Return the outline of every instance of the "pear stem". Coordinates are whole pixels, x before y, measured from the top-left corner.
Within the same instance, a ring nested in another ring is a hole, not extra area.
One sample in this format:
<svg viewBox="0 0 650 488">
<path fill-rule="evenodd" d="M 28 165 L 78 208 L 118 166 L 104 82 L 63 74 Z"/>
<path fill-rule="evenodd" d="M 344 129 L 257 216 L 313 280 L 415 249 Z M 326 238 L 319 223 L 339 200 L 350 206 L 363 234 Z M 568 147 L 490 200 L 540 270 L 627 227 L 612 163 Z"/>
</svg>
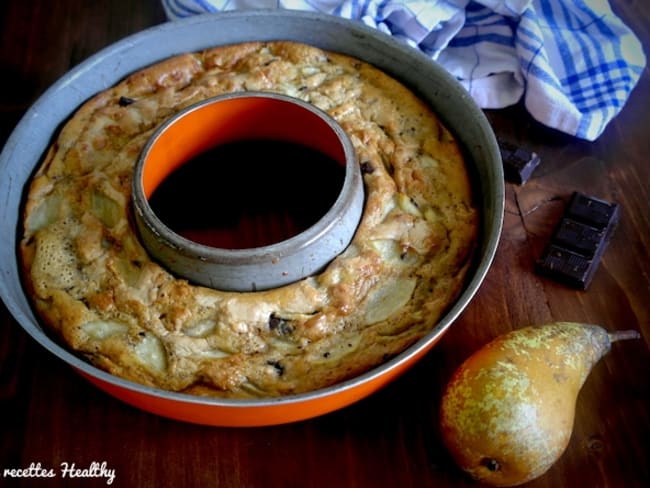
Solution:
<svg viewBox="0 0 650 488">
<path fill-rule="evenodd" d="M 608 334 L 609 336 L 610 342 L 614 342 L 622 340 L 639 339 L 641 336 L 639 332 L 635 330 L 626 330 L 624 331 L 616 331 Z"/>
</svg>

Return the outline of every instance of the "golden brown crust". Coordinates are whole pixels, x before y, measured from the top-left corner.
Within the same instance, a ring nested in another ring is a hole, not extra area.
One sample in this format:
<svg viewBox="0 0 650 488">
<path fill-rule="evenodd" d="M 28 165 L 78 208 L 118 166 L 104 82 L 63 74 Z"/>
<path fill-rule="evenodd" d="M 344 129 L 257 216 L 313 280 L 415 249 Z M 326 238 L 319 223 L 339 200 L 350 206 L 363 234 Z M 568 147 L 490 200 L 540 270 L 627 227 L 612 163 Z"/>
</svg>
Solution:
<svg viewBox="0 0 650 488">
<path fill-rule="evenodd" d="M 175 57 L 140 71 L 85 103 L 65 126 L 32 181 L 25 206 L 23 239 L 20 247 L 26 287 L 40 316 L 70 347 L 101 368 L 127 379 L 169 390 L 230 397 L 287 395 L 328 386 L 363 372 L 397 354 L 431 330 L 462 287 L 476 237 L 477 218 L 466 168 L 456 141 L 424 103 L 402 85 L 370 65 L 351 58 L 294 42 L 238 44 Z M 308 101 L 332 115 L 349 135 L 362 165 L 367 199 L 362 220 L 351 245 L 320 274 L 281 288 L 257 293 L 231 293 L 195 286 L 175 277 L 152 261 L 140 244 L 130 219 L 130 188 L 133 166 L 148 137 L 167 117 L 192 103 L 222 93 L 245 90 L 277 91 Z"/>
</svg>

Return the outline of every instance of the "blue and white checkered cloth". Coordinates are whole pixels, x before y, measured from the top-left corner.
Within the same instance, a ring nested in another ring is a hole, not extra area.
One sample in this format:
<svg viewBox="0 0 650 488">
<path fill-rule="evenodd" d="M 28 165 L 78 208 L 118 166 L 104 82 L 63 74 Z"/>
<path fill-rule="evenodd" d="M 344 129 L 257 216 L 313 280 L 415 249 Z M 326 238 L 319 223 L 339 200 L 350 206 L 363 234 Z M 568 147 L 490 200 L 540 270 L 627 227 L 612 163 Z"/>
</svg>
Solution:
<svg viewBox="0 0 650 488">
<path fill-rule="evenodd" d="M 594 140 L 603 132 L 610 120 L 620 112 L 645 67 L 646 59 L 640 42 L 629 28 L 613 13 L 607 0 L 272 0 L 161 0 L 170 20 L 207 12 L 261 8 L 280 8 L 323 12 L 362 22 L 391 35 L 421 50 L 444 67 L 462 83 L 482 108 L 502 108 L 516 103 L 523 97 L 526 108 L 534 118 L 546 125 L 583 139 Z"/>
</svg>

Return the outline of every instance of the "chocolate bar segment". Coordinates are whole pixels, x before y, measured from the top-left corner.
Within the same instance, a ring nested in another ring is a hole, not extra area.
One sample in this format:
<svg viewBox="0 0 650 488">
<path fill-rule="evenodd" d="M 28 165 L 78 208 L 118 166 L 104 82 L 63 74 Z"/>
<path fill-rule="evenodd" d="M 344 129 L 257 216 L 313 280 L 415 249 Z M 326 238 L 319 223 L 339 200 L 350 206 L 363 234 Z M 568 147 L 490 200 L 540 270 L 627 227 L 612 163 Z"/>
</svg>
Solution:
<svg viewBox="0 0 650 488">
<path fill-rule="evenodd" d="M 536 264 L 536 271 L 540 274 L 550 277 L 569 286 L 585 290 L 590 284 L 615 228 L 620 218 L 619 205 L 576 192 L 575 191 L 549 243 Z"/>
<path fill-rule="evenodd" d="M 518 184 L 524 184 L 531 176 L 541 161 L 539 157 L 536 153 L 522 147 L 517 146 L 511 143 L 503 141 L 499 141 L 499 145 L 503 164 L 504 174 L 504 178 L 508 181 Z"/>
<path fill-rule="evenodd" d="M 593 259 L 589 259 L 582 255 L 553 244 L 549 244 L 546 248 L 537 264 L 536 268 L 539 274 L 547 276 L 574 288 L 585 289 L 591 281 L 597 267 L 593 263 Z"/>
<path fill-rule="evenodd" d="M 565 247 L 580 253 L 582 255 L 590 258 L 595 255 L 604 237 L 605 229 L 599 229 L 582 223 L 567 217 L 562 219 L 555 232 L 553 241 L 556 245 Z"/>
<path fill-rule="evenodd" d="M 568 205 L 566 210 L 566 214 L 574 219 L 595 227 L 600 229 L 604 229 L 608 227 L 613 219 L 618 223 L 618 205 L 614 204 L 576 192 L 574 192 Z"/>
</svg>

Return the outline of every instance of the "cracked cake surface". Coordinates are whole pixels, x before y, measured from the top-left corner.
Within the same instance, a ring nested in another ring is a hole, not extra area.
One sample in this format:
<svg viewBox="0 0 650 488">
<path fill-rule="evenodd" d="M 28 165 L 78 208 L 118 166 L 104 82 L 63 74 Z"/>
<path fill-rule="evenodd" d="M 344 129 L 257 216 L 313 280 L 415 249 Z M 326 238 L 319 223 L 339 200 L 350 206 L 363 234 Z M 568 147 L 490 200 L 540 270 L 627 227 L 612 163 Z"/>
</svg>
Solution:
<svg viewBox="0 0 650 488">
<path fill-rule="evenodd" d="M 275 42 L 235 44 L 176 56 L 140 70 L 84 103 L 64 124 L 27 187 L 19 252 L 25 287 L 42 322 L 72 351 L 111 374 L 143 384 L 184 393 L 237 398 L 282 396 L 319 389 L 361 374 L 399 353 L 429 332 L 461 292 L 476 243 L 479 220 L 467 168 L 458 143 L 427 105 L 402 84 L 364 61 L 299 43 Z M 131 217 L 131 182 L 135 163 L 148 138 L 168 117 L 196 102 L 219 94 L 250 90 L 282 93 L 309 102 L 332 116 L 351 138 L 363 175 L 366 198 L 362 219 L 351 244 L 320 273 L 280 288 L 256 292 L 228 292 L 197 286 L 173 275 L 151 259 L 140 242 Z"/>
</svg>

